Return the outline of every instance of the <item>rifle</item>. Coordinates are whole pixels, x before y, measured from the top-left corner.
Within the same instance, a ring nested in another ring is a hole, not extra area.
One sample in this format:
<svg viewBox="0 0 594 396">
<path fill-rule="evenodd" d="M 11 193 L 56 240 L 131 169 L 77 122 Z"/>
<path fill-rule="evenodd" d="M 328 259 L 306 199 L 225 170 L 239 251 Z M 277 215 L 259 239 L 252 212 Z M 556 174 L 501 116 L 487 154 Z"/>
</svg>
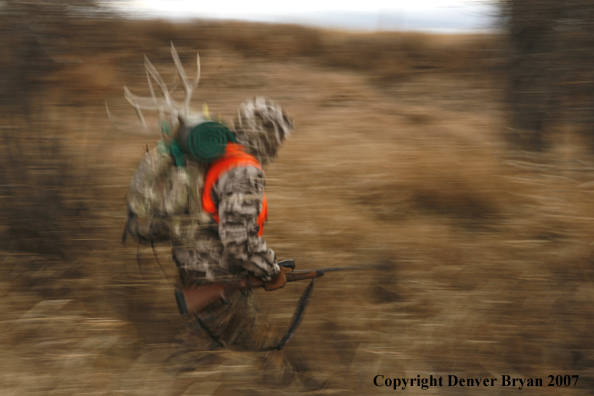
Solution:
<svg viewBox="0 0 594 396">
<path fill-rule="evenodd" d="M 225 282 L 215 282 L 200 286 L 174 290 L 178 309 L 181 315 L 193 314 L 203 311 L 215 302 L 220 301 L 227 302 L 226 296 L 235 290 L 245 290 L 264 286 L 264 282 L 258 278 L 252 277 L 241 279 Z M 323 276 L 325 272 L 361 269 L 358 267 L 339 267 L 337 268 L 326 268 L 322 269 L 293 271 L 285 275 L 287 282 L 292 282 L 309 279 L 313 279 Z M 295 264 L 294 260 L 285 260 L 278 263 L 279 266 L 295 269 Z"/>
<path fill-rule="evenodd" d="M 229 348 L 220 338 L 214 335 L 200 318 L 198 314 L 216 302 L 219 301 L 227 302 L 228 301 L 226 296 L 236 290 L 247 290 L 253 288 L 264 286 L 264 282 L 258 278 L 252 277 L 241 279 L 236 279 L 232 281 L 224 282 L 215 282 L 205 285 L 175 290 L 175 296 L 179 312 L 182 316 L 190 314 L 196 318 L 199 324 L 211 338 L 221 346 Z M 293 282 L 302 280 L 311 279 L 310 283 L 299 300 L 296 310 L 286 335 L 281 340 L 277 345 L 257 350 L 260 351 L 281 350 L 291 338 L 300 322 L 312 292 L 315 279 L 322 276 L 327 272 L 364 269 L 360 267 L 337 267 L 320 269 L 293 271 L 285 275 L 287 282 Z M 294 260 L 285 260 L 278 263 L 279 266 L 290 268 L 294 270 L 295 264 Z"/>
</svg>

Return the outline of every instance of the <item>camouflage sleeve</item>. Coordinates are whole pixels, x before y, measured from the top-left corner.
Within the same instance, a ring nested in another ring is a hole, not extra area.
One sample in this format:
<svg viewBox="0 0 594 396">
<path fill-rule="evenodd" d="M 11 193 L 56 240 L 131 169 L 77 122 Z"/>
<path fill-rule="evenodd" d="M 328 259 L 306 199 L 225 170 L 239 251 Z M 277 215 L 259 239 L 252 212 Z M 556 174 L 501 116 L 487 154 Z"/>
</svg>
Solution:
<svg viewBox="0 0 594 396">
<path fill-rule="evenodd" d="M 263 171 L 254 167 L 240 167 L 231 170 L 221 177 L 212 190 L 213 198 L 218 205 L 218 209 L 220 221 L 219 226 L 219 235 L 225 249 L 224 257 L 232 267 L 242 268 L 254 274 L 264 280 L 269 280 L 280 271 L 274 251 L 268 248 L 264 239 L 258 236 L 259 229 L 257 218 L 261 210 L 265 184 L 265 180 Z"/>
</svg>

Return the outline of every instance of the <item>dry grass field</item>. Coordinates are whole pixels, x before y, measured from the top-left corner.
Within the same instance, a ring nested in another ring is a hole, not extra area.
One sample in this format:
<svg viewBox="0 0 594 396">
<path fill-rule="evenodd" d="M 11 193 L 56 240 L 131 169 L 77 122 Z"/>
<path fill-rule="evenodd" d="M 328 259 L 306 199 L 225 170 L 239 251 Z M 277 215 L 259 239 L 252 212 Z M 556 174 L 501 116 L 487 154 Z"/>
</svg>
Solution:
<svg viewBox="0 0 594 396">
<path fill-rule="evenodd" d="M 35 132 L 19 136 L 24 120 L 7 117 L 2 132 L 3 194 L 0 198 L 0 395 L 259 395 L 304 394 L 298 386 L 283 387 L 267 378 L 260 353 L 221 351 L 206 358 L 198 352 L 184 355 L 182 364 L 167 359 L 180 348 L 174 341 L 183 328 L 172 294 L 176 271 L 165 243 L 154 248 L 163 272 L 149 247 L 120 242 L 125 216 L 125 193 L 136 163 L 158 138 L 121 133 L 111 126 L 104 111 L 105 99 L 116 117 L 132 124 L 137 120 L 123 97 L 123 84 L 140 94 L 148 94 L 142 63 L 145 53 L 170 81 L 174 71 L 168 44 L 173 40 L 190 76 L 196 50 L 202 58 L 202 81 L 192 103 L 197 109 L 207 102 L 211 113 L 229 122 L 243 99 L 262 94 L 279 100 L 298 128 L 283 148 L 277 161 L 266 169 L 270 213 L 265 237 L 280 259 L 293 258 L 300 269 L 384 263 L 383 269 L 328 274 L 319 280 L 301 326 L 285 350 L 295 369 L 319 380 L 331 379 L 328 388 L 314 394 L 333 395 L 427 394 L 460 395 L 496 395 L 519 392 L 523 395 L 587 395 L 594 389 L 594 343 L 590 327 L 594 318 L 594 162 L 580 141 L 568 134 L 559 135 L 552 151 L 539 155 L 509 151 L 501 138 L 507 126 L 501 84 L 491 75 L 493 38 L 477 36 L 436 36 L 408 33 L 356 34 L 283 26 L 230 23 L 186 25 L 136 21 L 90 25 L 70 38 L 69 62 L 40 76 L 34 117 Z M 284 331 L 305 283 L 289 285 L 273 294 L 254 292 L 279 335 Z M 391 378 L 444 377 L 444 386 L 423 390 L 417 386 L 398 391 L 373 385 L 375 375 Z M 448 374 L 463 378 L 497 378 L 496 387 L 446 387 Z M 543 387 L 502 387 L 502 376 L 543 379 Z M 576 387 L 548 387 L 549 375 L 580 375 Z"/>
</svg>

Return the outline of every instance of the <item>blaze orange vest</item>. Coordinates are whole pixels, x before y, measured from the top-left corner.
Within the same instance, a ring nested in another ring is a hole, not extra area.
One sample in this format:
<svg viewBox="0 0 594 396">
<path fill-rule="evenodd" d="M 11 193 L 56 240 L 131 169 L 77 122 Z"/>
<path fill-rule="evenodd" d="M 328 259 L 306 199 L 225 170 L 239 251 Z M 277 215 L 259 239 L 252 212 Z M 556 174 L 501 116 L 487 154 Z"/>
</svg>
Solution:
<svg viewBox="0 0 594 396">
<path fill-rule="evenodd" d="M 255 167 L 262 170 L 260 163 L 253 155 L 246 153 L 241 145 L 234 143 L 228 143 L 226 147 L 225 154 L 219 159 L 212 163 L 207 172 L 202 197 L 202 208 L 204 212 L 209 213 L 219 224 L 219 215 L 217 206 L 213 200 L 211 195 L 213 187 L 223 174 L 234 168 L 241 167 Z M 267 219 L 267 202 L 265 194 L 262 203 L 262 209 L 259 214 L 257 220 L 259 227 L 258 236 L 262 236 L 264 223 Z"/>
</svg>

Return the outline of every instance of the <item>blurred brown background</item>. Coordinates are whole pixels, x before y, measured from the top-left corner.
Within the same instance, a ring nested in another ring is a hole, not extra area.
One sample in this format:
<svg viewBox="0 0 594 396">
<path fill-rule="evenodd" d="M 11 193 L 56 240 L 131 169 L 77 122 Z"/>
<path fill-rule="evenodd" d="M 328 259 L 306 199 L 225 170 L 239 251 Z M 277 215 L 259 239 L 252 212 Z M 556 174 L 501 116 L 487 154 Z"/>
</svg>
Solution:
<svg viewBox="0 0 594 396">
<path fill-rule="evenodd" d="M 169 82 L 175 73 L 168 49 L 173 41 L 190 76 L 197 50 L 202 60 L 202 81 L 192 103 L 197 108 L 208 102 L 210 113 L 230 122 L 241 100 L 256 94 L 277 99 L 297 124 L 297 132 L 282 149 L 278 161 L 267 169 L 267 192 L 270 205 L 267 241 L 281 259 L 294 258 L 300 269 L 384 263 L 384 270 L 328 274 L 319 281 L 300 329 L 285 349 L 298 369 L 332 381 L 322 395 L 372 395 L 392 392 L 372 385 L 375 374 L 391 378 L 452 374 L 461 377 L 542 377 L 545 387 L 521 390 L 522 394 L 590 394 L 594 386 L 594 343 L 589 329 L 594 315 L 594 230 L 594 162 L 592 158 L 592 8 L 579 2 L 502 2 L 500 35 L 436 35 L 396 32 L 358 34 L 293 26 L 201 21 L 190 23 L 122 20 L 86 1 L 42 2 L 4 1 L 0 9 L 0 165 L 0 393 L 8 395 L 276 395 L 284 392 L 263 380 L 255 354 L 221 351 L 217 358 L 183 371 L 168 362 L 182 325 L 171 291 L 176 272 L 165 244 L 155 247 L 164 275 L 150 246 L 121 245 L 127 184 L 138 160 L 158 138 L 120 133 L 107 121 L 104 100 L 117 118 L 135 124 L 133 109 L 124 101 L 122 86 L 147 96 L 142 54 L 146 54 Z M 273 295 L 255 292 L 280 335 L 305 284 L 292 284 Z M 444 394 L 501 394 L 511 389 L 495 388 L 413 388 L 404 392 Z M 547 388 L 547 375 L 580 375 L 576 388 Z"/>
</svg>

